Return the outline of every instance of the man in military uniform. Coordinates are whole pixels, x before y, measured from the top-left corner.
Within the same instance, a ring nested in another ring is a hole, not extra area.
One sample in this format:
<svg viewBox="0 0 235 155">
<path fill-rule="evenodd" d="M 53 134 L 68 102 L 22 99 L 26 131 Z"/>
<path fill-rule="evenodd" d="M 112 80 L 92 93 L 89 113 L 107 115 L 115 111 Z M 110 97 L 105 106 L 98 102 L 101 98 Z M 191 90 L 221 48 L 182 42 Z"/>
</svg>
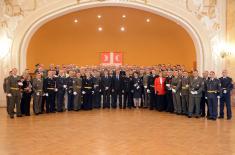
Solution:
<svg viewBox="0 0 235 155">
<path fill-rule="evenodd" d="M 17 70 L 18 69 L 14 68 L 12 70 L 12 75 L 10 76 L 9 77 L 6 84 L 6 91 L 7 95 L 9 98 L 9 112 L 10 118 L 14 118 L 14 109 L 16 105 L 16 113 L 17 117 L 22 117 L 21 111 L 20 109 L 21 93 L 21 88 L 23 85 L 22 80 L 21 82 L 21 77 L 17 75 Z"/>
<path fill-rule="evenodd" d="M 181 101 L 180 97 L 181 87 L 181 79 L 178 75 L 178 71 L 174 71 L 174 76 L 171 82 L 171 86 L 173 99 L 174 111 L 176 114 L 180 115 L 182 112 Z"/>
<path fill-rule="evenodd" d="M 129 76 L 129 72 L 125 72 L 125 74 L 123 78 L 122 86 L 121 89 L 122 87 L 122 92 L 124 95 L 123 105 L 123 109 L 127 109 L 125 108 L 127 107 L 131 109 L 132 105 L 131 98 L 132 100 L 131 95 L 131 89 L 132 89 L 131 85 L 131 81 Z"/>
<path fill-rule="evenodd" d="M 92 99 L 93 107 L 96 108 L 101 108 L 101 85 L 100 87 L 101 83 L 101 79 L 100 74 L 98 71 L 95 71 L 93 76 L 92 78 L 94 85 L 94 94 Z"/>
<path fill-rule="evenodd" d="M 81 109 L 81 94 L 82 84 L 82 80 L 80 72 L 78 72 L 77 71 L 76 76 L 74 79 L 73 88 L 74 102 L 73 101 L 74 105 L 73 106 L 75 111 L 77 111 Z"/>
<path fill-rule="evenodd" d="M 42 113 L 41 109 L 42 103 L 43 87 L 43 83 L 42 74 L 38 72 L 36 74 L 36 78 L 33 79 L 32 87 L 33 91 L 33 105 L 34 113 L 37 115 Z"/>
<path fill-rule="evenodd" d="M 103 108 L 110 108 L 110 99 L 111 83 L 111 79 L 108 74 L 108 73 L 107 69 L 105 72 L 104 70 L 104 75 L 105 76 L 101 77 L 101 85 L 103 97 Z"/>
<path fill-rule="evenodd" d="M 166 89 L 166 97 L 167 103 L 166 107 L 167 107 L 166 111 L 168 112 L 172 112 L 170 113 L 174 112 L 173 100 L 172 95 L 171 83 L 173 78 L 172 73 L 172 71 L 170 70 L 167 71 L 167 76 L 165 81 Z"/>
<path fill-rule="evenodd" d="M 145 108 L 149 107 L 150 103 L 150 96 L 149 92 L 146 91 L 149 89 L 148 86 L 148 82 L 149 74 L 150 76 L 149 70 L 146 70 L 145 74 L 143 76 L 143 88 L 144 86 L 143 91 L 144 91 L 143 95 L 144 93 L 143 97 L 144 95 L 143 100 L 144 100 L 143 103 L 143 108 Z"/>
<path fill-rule="evenodd" d="M 189 72 L 185 71 L 184 70 L 183 75 L 181 82 L 181 92 L 182 108 L 182 112 L 185 116 L 186 115 L 188 114 L 189 98 L 189 80 L 188 73 Z"/>
<path fill-rule="evenodd" d="M 190 92 L 189 99 L 190 97 L 189 102 L 189 106 L 188 117 L 191 118 L 193 114 L 194 110 L 194 106 L 195 108 L 195 114 L 196 118 L 199 118 L 200 116 L 200 102 L 202 94 L 202 92 L 204 88 L 204 83 L 202 78 L 198 76 L 198 71 L 194 71 L 193 74 L 193 76 L 191 80 L 190 79 L 189 92 Z"/>
<path fill-rule="evenodd" d="M 200 105 L 201 113 L 201 117 L 205 117 L 207 114 L 207 117 L 209 117 L 209 114 L 208 101 L 206 98 L 205 93 L 206 95 L 205 89 L 205 87 L 202 92 L 202 95 Z M 209 74 L 208 71 L 204 71 L 203 74 L 203 79 L 204 83 L 209 79 L 208 74 Z M 207 106 L 207 113 L 206 115 L 205 109 L 206 111 L 206 104 Z"/>
<path fill-rule="evenodd" d="M 58 77 L 56 79 L 56 86 L 57 90 L 58 90 L 56 95 L 57 101 L 57 110 L 58 112 L 62 112 L 64 108 L 63 105 L 64 107 L 64 98 L 67 87 L 67 81 L 66 79 L 64 70 L 59 70 Z"/>
<path fill-rule="evenodd" d="M 44 81 L 43 86 L 43 90 L 45 94 L 46 98 L 46 112 L 49 113 L 55 113 L 55 99 L 56 93 L 58 90 L 56 87 L 56 81 L 54 77 L 53 76 L 53 71 L 51 70 L 48 71 L 48 76 Z"/>
<path fill-rule="evenodd" d="M 231 103 L 231 92 L 233 88 L 233 82 L 232 78 L 228 77 L 228 75 L 227 70 L 223 70 L 222 75 L 222 76 L 223 77 L 219 78 L 221 85 L 222 91 L 222 95 L 220 99 L 220 114 L 219 118 L 222 119 L 224 118 L 224 103 L 226 104 L 227 114 L 227 120 L 230 120 L 232 118 Z"/>
<path fill-rule="evenodd" d="M 73 90 L 74 76 L 74 71 L 70 70 L 69 73 L 69 75 L 66 80 L 67 86 L 67 97 L 68 95 L 67 110 L 69 111 L 73 110 L 74 99 Z"/>
<path fill-rule="evenodd" d="M 215 120 L 217 119 L 218 111 L 218 99 L 220 98 L 221 94 L 221 84 L 219 79 L 215 78 L 215 74 L 214 71 L 211 71 L 210 74 L 210 79 L 207 80 L 205 84 L 206 96 L 206 97 L 208 100 L 209 110 L 209 114 L 210 114 L 208 118 L 208 119 Z"/>
<path fill-rule="evenodd" d="M 122 79 L 119 74 L 120 72 L 117 70 L 115 73 L 115 74 L 112 78 L 111 90 L 113 91 L 111 91 L 112 97 L 112 108 L 116 108 L 117 106 L 117 97 L 118 95 L 119 107 L 121 110 L 122 106 L 122 96 L 121 87 Z"/>
<path fill-rule="evenodd" d="M 12 75 L 12 71 L 10 71 L 9 74 L 9 76 L 5 78 L 4 77 L 3 87 L 4 93 L 6 93 L 7 109 L 7 113 L 9 114 L 9 107 L 10 101 L 6 91 L 6 86 L 8 82 L 9 77 Z"/>
<path fill-rule="evenodd" d="M 86 70 L 85 77 L 84 79 L 83 77 L 82 86 L 83 102 L 83 106 L 84 110 L 92 110 L 92 99 L 94 92 L 94 86 L 93 81 L 89 72 L 87 71 Z"/>
<path fill-rule="evenodd" d="M 156 75 L 156 70 L 152 70 L 150 75 L 148 79 L 148 90 L 147 90 L 150 94 L 150 110 L 154 110 L 152 109 L 156 108 L 156 96 L 154 88 L 154 83 L 155 79 L 159 76 Z"/>
</svg>

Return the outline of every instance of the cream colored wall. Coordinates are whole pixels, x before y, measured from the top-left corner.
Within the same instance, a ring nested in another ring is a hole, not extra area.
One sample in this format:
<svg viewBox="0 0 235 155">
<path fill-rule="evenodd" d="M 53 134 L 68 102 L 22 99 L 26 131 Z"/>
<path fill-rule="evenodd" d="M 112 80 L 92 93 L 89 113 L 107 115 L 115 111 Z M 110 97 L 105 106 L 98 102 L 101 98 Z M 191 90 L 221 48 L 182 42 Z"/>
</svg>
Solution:
<svg viewBox="0 0 235 155">
<path fill-rule="evenodd" d="M 146 65 L 154 65 L 160 63 L 183 64 L 190 70 L 192 69 L 195 64 L 196 58 L 196 53 L 193 41 L 187 32 L 180 26 L 174 22 L 167 19 L 151 13 L 135 9 L 120 7 L 102 7 L 98 8 L 94 8 L 68 14 L 51 21 L 42 26 L 34 35 L 31 39 L 27 53 L 27 67 L 33 69 L 35 64 L 42 63 L 47 67 L 50 63 L 59 64 L 66 64 L 73 63 L 79 65 L 85 65 L 100 64 L 100 53 L 106 51 L 119 51 L 123 52 L 123 60 L 124 64 Z M 98 33 L 97 29 L 99 26 L 103 27 L 103 31 Z M 120 31 L 121 26 L 126 28 L 125 32 Z M 98 14 L 102 15 L 102 19 L 97 19 Z M 126 15 L 126 19 L 122 19 L 122 14 Z M 151 19 L 149 23 L 145 22 L 147 18 Z M 77 17 L 78 23 L 73 22 Z"/>
<path fill-rule="evenodd" d="M 228 0 L 227 9 L 227 41 L 235 46 L 235 0 Z M 230 74 L 233 78 L 234 80 L 235 78 L 235 51 L 233 51 L 232 55 L 230 57 L 226 58 L 225 63 L 226 67 L 230 73 Z"/>
</svg>

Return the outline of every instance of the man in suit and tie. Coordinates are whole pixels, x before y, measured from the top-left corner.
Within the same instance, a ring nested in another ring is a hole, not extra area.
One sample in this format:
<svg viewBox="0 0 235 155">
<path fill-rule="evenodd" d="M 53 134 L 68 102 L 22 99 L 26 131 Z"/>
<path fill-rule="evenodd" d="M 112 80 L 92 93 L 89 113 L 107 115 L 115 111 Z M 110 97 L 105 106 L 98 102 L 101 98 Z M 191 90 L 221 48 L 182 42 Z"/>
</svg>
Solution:
<svg viewBox="0 0 235 155">
<path fill-rule="evenodd" d="M 111 87 L 112 93 L 111 91 L 112 97 L 112 108 L 116 108 L 117 106 L 117 99 L 118 97 L 119 104 L 119 108 L 122 109 L 122 90 L 121 92 L 122 81 L 119 73 L 121 72 L 118 69 L 117 71 L 116 69 L 115 74 L 112 78 L 112 83 Z"/>
<path fill-rule="evenodd" d="M 103 106 L 104 110 L 106 108 L 110 108 L 110 99 L 111 83 L 111 79 L 109 75 L 108 76 L 108 72 L 106 69 L 104 72 L 104 75 L 101 79 L 101 85 L 103 97 Z"/>
</svg>

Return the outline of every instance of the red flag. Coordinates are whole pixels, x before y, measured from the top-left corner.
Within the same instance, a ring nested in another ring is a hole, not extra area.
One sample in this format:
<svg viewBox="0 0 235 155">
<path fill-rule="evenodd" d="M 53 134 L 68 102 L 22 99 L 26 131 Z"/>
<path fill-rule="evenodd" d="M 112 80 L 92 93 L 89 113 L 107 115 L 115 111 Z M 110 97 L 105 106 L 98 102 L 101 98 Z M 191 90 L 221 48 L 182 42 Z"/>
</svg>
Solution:
<svg viewBox="0 0 235 155">
<path fill-rule="evenodd" d="M 120 52 L 115 52 L 113 55 L 113 63 L 116 64 L 120 64 L 121 66 L 122 62 L 122 53 Z"/>
<path fill-rule="evenodd" d="M 101 53 L 101 63 L 104 64 L 110 64 L 111 59 L 110 58 L 110 52 L 105 52 Z"/>
<path fill-rule="evenodd" d="M 122 65 L 122 53 L 120 52 L 102 52 L 101 55 L 101 64 L 106 65 Z"/>
</svg>

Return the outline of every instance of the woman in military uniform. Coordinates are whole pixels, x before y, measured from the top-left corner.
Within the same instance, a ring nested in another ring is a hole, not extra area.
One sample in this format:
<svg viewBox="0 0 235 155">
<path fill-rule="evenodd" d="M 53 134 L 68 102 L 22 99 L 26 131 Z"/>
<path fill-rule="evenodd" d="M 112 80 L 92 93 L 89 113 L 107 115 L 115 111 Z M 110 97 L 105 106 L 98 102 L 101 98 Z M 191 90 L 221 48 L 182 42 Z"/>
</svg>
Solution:
<svg viewBox="0 0 235 155">
<path fill-rule="evenodd" d="M 28 73 L 28 75 L 26 75 L 24 80 L 23 83 L 22 89 L 23 93 L 22 92 L 21 106 L 21 110 L 22 114 L 25 114 L 26 116 L 30 116 L 30 104 L 32 92 L 32 88 L 31 77 Z"/>
</svg>

